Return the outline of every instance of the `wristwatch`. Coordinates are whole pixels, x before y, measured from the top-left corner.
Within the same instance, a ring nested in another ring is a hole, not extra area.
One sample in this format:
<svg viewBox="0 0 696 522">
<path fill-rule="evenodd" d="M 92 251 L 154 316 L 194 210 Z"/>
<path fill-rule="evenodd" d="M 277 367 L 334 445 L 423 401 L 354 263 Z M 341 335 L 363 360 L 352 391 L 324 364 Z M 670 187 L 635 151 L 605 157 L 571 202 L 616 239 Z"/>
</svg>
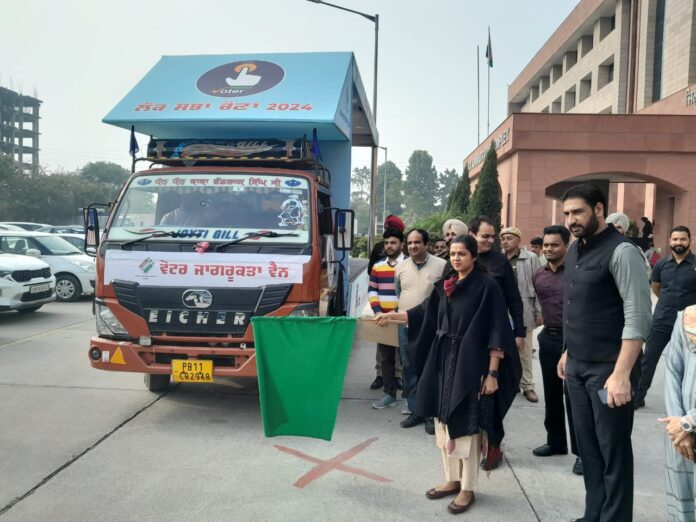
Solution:
<svg viewBox="0 0 696 522">
<path fill-rule="evenodd" d="M 696 428 L 690 421 L 687 416 L 684 416 L 680 418 L 681 426 L 682 431 L 689 432 L 694 432 Z"/>
<path fill-rule="evenodd" d="M 497 370 L 489 370 L 488 373 L 488 375 L 492 377 L 497 379 L 499 375 L 499 371 Z"/>
</svg>

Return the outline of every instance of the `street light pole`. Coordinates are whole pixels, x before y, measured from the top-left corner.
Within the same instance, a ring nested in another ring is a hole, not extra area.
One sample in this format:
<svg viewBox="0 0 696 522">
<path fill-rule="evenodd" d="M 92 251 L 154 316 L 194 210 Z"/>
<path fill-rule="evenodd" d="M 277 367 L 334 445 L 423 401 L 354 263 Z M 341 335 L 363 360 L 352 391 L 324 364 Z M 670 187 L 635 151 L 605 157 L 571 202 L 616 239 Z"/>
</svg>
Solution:
<svg viewBox="0 0 696 522">
<path fill-rule="evenodd" d="M 388 147 L 378 147 L 385 151 L 384 173 L 383 190 L 383 214 L 382 221 L 384 222 L 387 216 L 386 206 L 387 172 L 388 151 Z"/>
<path fill-rule="evenodd" d="M 377 98 L 378 76 L 378 46 L 379 24 L 379 14 L 372 15 L 321 0 L 306 0 L 313 3 L 326 5 L 337 9 L 355 14 L 367 19 L 373 22 L 375 27 L 374 75 L 373 96 L 373 116 L 376 128 L 377 116 Z M 368 251 L 370 251 L 374 245 L 376 226 L 376 177 L 378 157 L 378 145 L 374 144 L 371 150 L 371 175 L 370 198 L 370 222 L 368 234 Z"/>
</svg>

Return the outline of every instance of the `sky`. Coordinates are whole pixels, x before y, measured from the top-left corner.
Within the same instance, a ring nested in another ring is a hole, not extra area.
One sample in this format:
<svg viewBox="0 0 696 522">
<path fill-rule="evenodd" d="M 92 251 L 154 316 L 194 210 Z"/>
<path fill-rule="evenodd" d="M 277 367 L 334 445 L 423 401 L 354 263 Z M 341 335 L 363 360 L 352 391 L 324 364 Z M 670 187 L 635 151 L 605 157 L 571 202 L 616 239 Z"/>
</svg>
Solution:
<svg viewBox="0 0 696 522">
<path fill-rule="evenodd" d="M 25 0 L 3 3 L 3 24 L 0 34 L 0 85 L 41 98 L 40 163 L 50 171 L 73 171 L 91 161 L 113 161 L 129 168 L 128 132 L 100 121 L 163 55 L 323 51 L 354 51 L 370 103 L 373 87 L 374 25 L 370 20 L 305 0 L 166 0 L 122 0 L 107 2 L 80 0 Z M 414 149 L 428 150 L 438 171 L 455 168 L 461 174 L 463 159 L 477 146 L 476 46 L 480 46 L 481 100 L 481 140 L 486 137 L 486 63 L 484 55 L 490 25 L 494 62 L 490 79 L 490 127 L 493 131 L 507 116 L 507 88 L 576 4 L 578 0 L 429 0 L 333 0 L 337 4 L 370 14 L 380 14 L 377 122 L 381 146 L 388 148 L 388 159 L 404 170 Z M 370 149 L 354 147 L 353 167 L 370 166 Z M 147 139 L 141 136 L 139 141 L 143 150 Z"/>
</svg>

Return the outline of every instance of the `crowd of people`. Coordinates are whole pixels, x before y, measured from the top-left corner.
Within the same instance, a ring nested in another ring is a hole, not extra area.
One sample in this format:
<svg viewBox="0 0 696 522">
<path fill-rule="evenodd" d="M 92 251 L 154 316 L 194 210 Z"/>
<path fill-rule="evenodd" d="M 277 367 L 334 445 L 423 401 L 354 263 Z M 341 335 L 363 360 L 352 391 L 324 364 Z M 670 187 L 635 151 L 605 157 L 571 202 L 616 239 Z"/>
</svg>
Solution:
<svg viewBox="0 0 696 522">
<path fill-rule="evenodd" d="M 584 477 L 586 510 L 577 521 L 630 521 L 633 517 L 633 454 L 631 440 L 634 410 L 644 406 L 660 357 L 666 349 L 665 403 L 665 450 L 667 514 L 668 520 L 695 521 L 696 475 L 694 441 L 696 430 L 696 258 L 691 252 L 690 229 L 678 225 L 669 232 L 670 254 L 651 264 L 639 244 L 626 237 L 630 222 L 624 214 L 607 214 L 606 196 L 595 185 L 585 184 L 572 187 L 562 196 L 565 224 L 549 225 L 524 248 L 522 231 L 512 226 L 497 230 L 492 220 L 482 215 L 467 224 L 454 218 L 443 223 L 442 238 L 431 238 L 425 229 L 408 230 L 400 217 L 388 216 L 382 241 L 370 254 L 368 298 L 377 324 L 397 323 L 398 346 L 377 345 L 377 375 L 370 388 L 384 390 L 384 396 L 372 405 L 376 410 L 403 404 L 402 429 L 423 424 L 441 452 L 445 481 L 425 492 L 428 499 L 455 496 L 446 509 L 457 515 L 473 506 L 479 469 L 492 470 L 501 465 L 505 416 L 518 392 L 529 402 L 538 403 L 532 363 L 534 332 L 537 327 L 546 440 L 532 451 L 539 458 L 572 453 L 576 458 L 571 471 Z M 643 230 L 652 235 L 652 223 L 645 217 Z M 658 298 L 653 314 L 650 291 Z"/>
</svg>

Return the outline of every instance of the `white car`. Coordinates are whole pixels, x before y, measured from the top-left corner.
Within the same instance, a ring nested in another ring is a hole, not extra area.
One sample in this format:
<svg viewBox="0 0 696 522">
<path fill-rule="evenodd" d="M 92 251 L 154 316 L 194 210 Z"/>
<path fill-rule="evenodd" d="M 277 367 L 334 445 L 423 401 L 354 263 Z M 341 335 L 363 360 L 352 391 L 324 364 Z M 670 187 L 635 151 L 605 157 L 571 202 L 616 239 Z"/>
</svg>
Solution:
<svg viewBox="0 0 696 522">
<path fill-rule="evenodd" d="M 0 222 L 0 225 L 11 225 L 19 227 L 24 230 L 31 231 L 35 231 L 40 228 L 50 226 L 50 225 L 42 223 L 24 222 Z"/>
<path fill-rule="evenodd" d="M 8 311 L 15 310 L 21 313 L 35 312 L 44 304 L 56 300 L 55 285 L 55 279 L 48 264 L 41 260 L 29 256 L 0 253 L 0 311 Z"/>
<path fill-rule="evenodd" d="M 10 253 L 37 257 L 49 264 L 56 280 L 55 288 L 57 301 L 74 301 L 84 294 L 90 295 L 94 293 L 94 288 L 96 276 L 95 262 L 93 258 L 86 255 L 79 249 L 60 237 L 50 233 L 28 232 L 0 231 L 0 251 Z"/>
<path fill-rule="evenodd" d="M 83 234 L 67 233 L 58 232 L 60 233 L 52 232 L 52 234 L 64 239 L 77 248 L 81 251 L 85 252 L 84 251 L 85 235 Z"/>
</svg>

